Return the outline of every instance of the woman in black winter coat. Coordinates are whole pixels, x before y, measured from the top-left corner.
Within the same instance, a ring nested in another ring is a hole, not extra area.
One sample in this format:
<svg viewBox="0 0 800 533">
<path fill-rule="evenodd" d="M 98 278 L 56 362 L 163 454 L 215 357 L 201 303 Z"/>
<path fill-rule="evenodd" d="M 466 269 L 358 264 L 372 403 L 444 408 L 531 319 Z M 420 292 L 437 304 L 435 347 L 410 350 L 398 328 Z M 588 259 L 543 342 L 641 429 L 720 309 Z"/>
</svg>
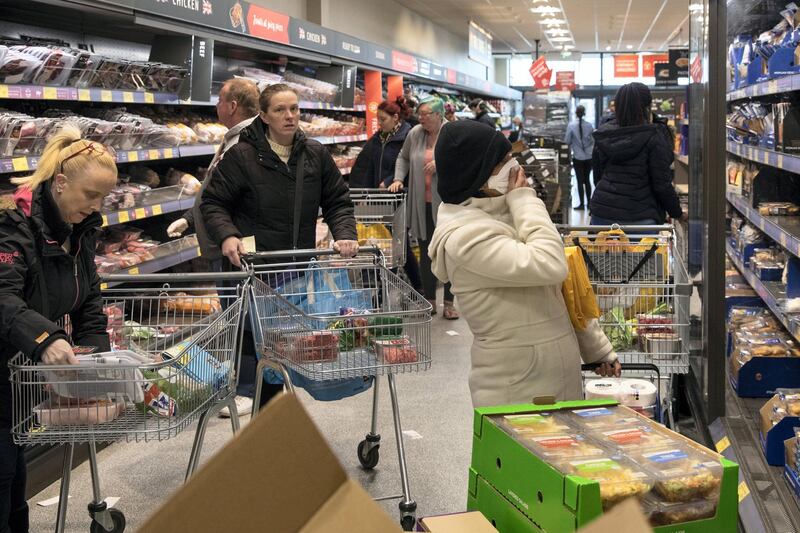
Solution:
<svg viewBox="0 0 800 533">
<path fill-rule="evenodd" d="M 365 145 L 354 166 L 360 169 L 356 176 L 351 176 L 349 183 L 351 188 L 387 188 L 394 180 L 395 163 L 411 126 L 405 120 L 410 111 L 403 97 L 399 97 L 395 102 L 384 101 L 378 106 L 377 117 L 380 130 L 373 135 Z"/>
<path fill-rule="evenodd" d="M 103 311 L 99 280 L 94 263 L 96 234 L 102 223 L 99 211 L 104 198 L 116 184 L 117 176 L 115 157 L 102 144 L 82 139 L 78 129 L 67 125 L 54 135 L 46 146 L 33 175 L 11 180 L 19 186 L 16 196 L 17 209 L 0 211 L 0 355 L 4 359 L 0 369 L 0 531 L 16 533 L 28 532 L 28 509 L 26 501 L 26 468 L 23 448 L 14 444 L 11 432 L 13 415 L 11 397 L 8 361 L 20 351 L 26 360 L 51 365 L 77 364 L 71 344 L 96 347 L 101 351 L 110 350 L 106 319 Z M 56 322 L 68 315 L 72 326 L 71 337 Z"/>
<path fill-rule="evenodd" d="M 616 114 L 614 119 L 602 125 L 594 134 L 595 144 L 592 161 L 593 170 L 596 181 L 596 188 L 590 203 L 592 225 L 624 224 L 633 225 L 651 225 L 664 223 L 667 215 L 674 219 L 685 218 L 674 186 L 672 165 L 674 158 L 671 132 L 666 124 L 653 115 L 650 110 L 652 98 L 649 88 L 640 83 L 631 83 L 620 88 L 615 97 Z"/>
</svg>

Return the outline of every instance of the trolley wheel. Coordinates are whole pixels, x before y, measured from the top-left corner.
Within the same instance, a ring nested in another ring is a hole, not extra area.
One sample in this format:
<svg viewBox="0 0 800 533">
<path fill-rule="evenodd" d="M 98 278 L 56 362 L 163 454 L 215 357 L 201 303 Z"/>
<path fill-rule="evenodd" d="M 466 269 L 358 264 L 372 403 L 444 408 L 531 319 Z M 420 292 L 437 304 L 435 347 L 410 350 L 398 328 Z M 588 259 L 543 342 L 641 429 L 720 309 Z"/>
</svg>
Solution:
<svg viewBox="0 0 800 533">
<path fill-rule="evenodd" d="M 416 524 L 415 516 L 411 515 L 407 515 L 402 517 L 400 522 L 402 527 L 403 531 L 413 531 Z"/>
<path fill-rule="evenodd" d="M 375 445 L 370 448 L 369 444 L 366 440 L 362 440 L 358 446 L 358 458 L 361 465 L 364 469 L 370 470 L 377 466 L 379 459 L 379 445 Z"/>
<path fill-rule="evenodd" d="M 91 521 L 90 533 L 120 533 L 124 532 L 126 525 L 126 520 L 124 515 L 119 509 L 112 508 L 108 511 L 113 522 L 113 529 L 109 531 L 104 528 L 102 524 L 94 520 Z"/>
</svg>

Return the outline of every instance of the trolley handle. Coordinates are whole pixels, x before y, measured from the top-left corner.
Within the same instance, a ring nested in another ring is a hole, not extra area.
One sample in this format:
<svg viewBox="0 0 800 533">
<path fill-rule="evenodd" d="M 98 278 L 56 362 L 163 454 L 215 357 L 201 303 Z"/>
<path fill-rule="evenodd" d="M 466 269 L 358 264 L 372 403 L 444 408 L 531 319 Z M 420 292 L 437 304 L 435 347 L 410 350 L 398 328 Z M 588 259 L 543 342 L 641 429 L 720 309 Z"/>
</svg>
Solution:
<svg viewBox="0 0 800 533">
<path fill-rule="evenodd" d="M 101 282 L 106 283 L 150 282 L 163 283 L 173 283 L 178 279 L 186 282 L 235 281 L 247 280 L 249 276 L 244 272 L 230 271 L 232 272 L 187 273 L 179 275 L 179 279 L 175 274 L 165 274 L 161 273 L 130 275 L 132 274 L 100 274 Z"/>
<path fill-rule="evenodd" d="M 669 231 L 674 230 L 674 226 L 669 224 L 655 225 L 622 225 L 618 224 L 606 225 L 600 225 L 578 226 L 560 224 L 556 226 L 560 230 L 589 231 L 599 231 L 620 230 L 624 230 L 628 232 L 651 232 L 655 230 L 660 231 Z"/>
<path fill-rule="evenodd" d="M 264 252 L 257 252 L 244 254 L 240 257 L 246 262 L 251 264 L 253 260 L 266 259 L 274 259 L 278 260 L 302 258 L 307 259 L 323 256 L 334 256 L 340 253 L 333 249 L 295 249 L 293 250 L 284 250 Z M 365 246 L 359 248 L 358 253 L 373 254 L 379 259 L 383 259 L 383 254 L 380 248 L 376 246 Z"/>
<path fill-rule="evenodd" d="M 621 370 L 636 371 L 647 371 L 655 373 L 659 382 L 660 382 L 660 371 L 657 365 L 650 363 L 621 363 Z M 581 364 L 581 370 L 586 372 L 590 371 L 594 371 L 604 363 L 596 362 L 597 363 Z"/>
</svg>

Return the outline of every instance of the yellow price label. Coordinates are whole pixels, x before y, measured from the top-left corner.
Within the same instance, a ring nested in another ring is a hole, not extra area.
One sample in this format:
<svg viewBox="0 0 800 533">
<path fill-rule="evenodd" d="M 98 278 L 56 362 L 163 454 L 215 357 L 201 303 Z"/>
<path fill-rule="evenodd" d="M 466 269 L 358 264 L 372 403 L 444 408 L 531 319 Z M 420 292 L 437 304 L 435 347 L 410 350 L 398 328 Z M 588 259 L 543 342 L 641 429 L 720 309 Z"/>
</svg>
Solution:
<svg viewBox="0 0 800 533">
<path fill-rule="evenodd" d="M 1 85 L 0 86 L 0 98 L 8 98 L 9 93 L 8 90 L 8 85 L 3 84 Z"/>
<path fill-rule="evenodd" d="M 169 148 L 163 150 L 163 158 L 165 159 L 169 159 L 174 157 L 173 154 L 173 149 Z"/>
<path fill-rule="evenodd" d="M 12 167 L 15 172 L 28 171 L 30 170 L 28 159 L 25 157 L 18 157 L 12 159 Z"/>
<path fill-rule="evenodd" d="M 771 80 L 768 84 L 768 92 L 770 93 L 774 93 L 778 92 L 778 88 L 777 81 L 775 80 Z"/>
<path fill-rule="evenodd" d="M 104 102 L 111 102 L 113 98 L 112 92 L 109 90 L 102 90 L 101 93 L 101 101 Z"/>
<path fill-rule="evenodd" d="M 108 226 L 108 219 L 106 215 L 102 215 L 102 226 Z"/>
<path fill-rule="evenodd" d="M 748 488 L 747 484 L 743 481 L 739 483 L 738 488 L 738 500 L 740 504 L 750 493 L 749 486 Z"/>
<path fill-rule="evenodd" d="M 763 153 L 763 163 L 765 164 L 769 164 L 769 152 L 765 151 Z"/>
<path fill-rule="evenodd" d="M 124 92 L 123 93 L 123 102 L 128 103 L 133 103 L 134 101 L 134 96 L 132 92 L 126 91 Z"/>
<path fill-rule="evenodd" d="M 780 238 L 780 242 L 781 244 L 784 248 L 787 247 L 787 237 L 785 233 L 781 233 Z"/>
<path fill-rule="evenodd" d="M 159 151 L 156 149 L 150 149 L 148 152 L 148 159 L 152 160 L 156 160 L 159 159 Z"/>
<path fill-rule="evenodd" d="M 136 219 L 142 219 L 148 217 L 144 208 L 137 208 L 134 213 Z"/>
<path fill-rule="evenodd" d="M 717 442 L 715 446 L 718 453 L 722 454 L 730 445 L 730 441 L 728 437 L 726 436 L 721 439 L 721 440 Z"/>
<path fill-rule="evenodd" d="M 120 211 L 119 214 L 118 219 L 119 217 L 119 223 L 125 223 L 130 221 L 129 211 Z"/>
<path fill-rule="evenodd" d="M 128 162 L 134 162 L 139 161 L 139 156 L 138 151 L 133 150 L 135 151 L 129 151 L 128 154 Z"/>
<path fill-rule="evenodd" d="M 53 100 L 57 99 L 57 91 L 55 87 L 44 87 L 43 94 L 43 99 L 48 100 Z"/>
<path fill-rule="evenodd" d="M 101 290 L 105 290 L 108 289 L 108 284 L 106 283 L 101 283 L 100 286 Z"/>
<path fill-rule="evenodd" d="M 145 103 L 149 103 L 150 104 L 154 103 L 154 96 L 152 93 L 146 92 L 144 95 L 144 99 Z"/>
<path fill-rule="evenodd" d="M 81 101 L 90 101 L 91 99 L 91 91 L 87 89 L 79 89 L 78 92 L 78 100 Z"/>
<path fill-rule="evenodd" d="M 132 275 L 137 275 L 140 273 L 138 267 L 131 267 L 128 271 L 129 274 Z"/>
<path fill-rule="evenodd" d="M 783 169 L 783 159 L 784 159 L 782 154 L 778 154 L 776 164 L 777 168 L 779 168 Z"/>
<path fill-rule="evenodd" d="M 154 205 L 152 208 L 153 216 L 157 216 L 162 214 L 163 213 L 161 205 Z"/>
</svg>

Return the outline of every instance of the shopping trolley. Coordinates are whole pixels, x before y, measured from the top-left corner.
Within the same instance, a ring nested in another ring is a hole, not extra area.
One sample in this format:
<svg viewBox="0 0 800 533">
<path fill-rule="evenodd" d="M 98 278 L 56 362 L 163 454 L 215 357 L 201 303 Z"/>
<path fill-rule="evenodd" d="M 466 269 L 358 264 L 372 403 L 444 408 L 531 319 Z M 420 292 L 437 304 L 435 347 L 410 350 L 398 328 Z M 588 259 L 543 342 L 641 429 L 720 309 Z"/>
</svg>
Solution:
<svg viewBox="0 0 800 533">
<path fill-rule="evenodd" d="M 160 275 L 108 276 L 105 280 L 108 285 L 124 283 L 104 290 L 103 301 L 113 353 L 97 357 L 76 347 L 81 364 L 52 366 L 32 364 L 19 353 L 9 364 L 12 393 L 12 433 L 15 443 L 23 445 L 65 445 L 65 451 L 55 532 L 64 530 L 74 449 L 77 444 L 88 444 L 94 501 L 89 505 L 92 532 L 123 532 L 126 518 L 120 510 L 108 508 L 102 497 L 96 455 L 96 443 L 163 441 L 174 437 L 193 422 L 199 419 L 186 477 L 190 476 L 197 466 L 208 420 L 226 405 L 232 410 L 232 430 L 239 430 L 234 401 L 241 331 L 239 326 L 244 311 L 247 276 L 241 273 L 216 274 L 187 274 L 180 277 Z M 216 284 L 226 280 L 233 286 L 229 289 L 219 288 Z M 67 332 L 71 330 L 68 318 L 63 321 Z"/>
<path fill-rule="evenodd" d="M 380 500 L 400 499 L 401 525 L 410 531 L 415 522 L 416 502 L 411 499 L 395 380 L 395 374 L 429 370 L 431 363 L 431 304 L 387 268 L 379 249 L 345 260 L 332 256 L 332 251 L 304 250 L 255 254 L 244 258 L 252 272 L 250 309 L 254 317 L 253 326 L 260 354 L 257 377 L 268 367 L 280 372 L 288 389 L 293 392 L 292 374 L 313 383 L 374 376 L 371 429 L 357 449 L 359 462 L 365 470 L 374 468 L 379 460 L 380 436 L 377 432 L 378 385 L 380 376 L 387 375 L 391 401 L 403 494 L 399 496 L 384 497 Z M 307 304 L 307 299 L 330 298 L 334 296 L 343 301 L 360 301 L 360 309 L 341 309 L 330 306 L 321 312 Z M 337 278 L 339 288 L 327 283 L 325 291 L 313 290 L 315 278 Z M 258 409 L 262 380 L 258 378 L 253 412 Z M 268 264 L 254 266 L 253 261 L 268 261 Z M 340 287 L 345 276 L 347 288 Z"/>
<path fill-rule="evenodd" d="M 689 307 L 692 288 L 687 271 L 677 247 L 675 231 L 672 225 L 654 226 L 614 226 L 559 226 L 566 246 L 577 246 L 582 252 L 596 296 L 601 315 L 599 323 L 623 364 L 652 364 L 657 366 L 665 383 L 661 382 L 662 398 L 672 398 L 674 375 L 689 373 Z M 673 426 L 671 401 L 665 401 L 665 420 Z"/>
<path fill-rule="evenodd" d="M 403 267 L 406 261 L 407 241 L 408 236 L 407 225 L 406 193 L 392 193 L 385 189 L 350 189 L 350 198 L 353 203 L 359 244 L 363 247 L 377 247 L 382 251 L 386 260 L 386 267 L 395 268 Z M 326 248 L 330 248 L 330 234 L 328 239 L 322 243 Z"/>
</svg>

